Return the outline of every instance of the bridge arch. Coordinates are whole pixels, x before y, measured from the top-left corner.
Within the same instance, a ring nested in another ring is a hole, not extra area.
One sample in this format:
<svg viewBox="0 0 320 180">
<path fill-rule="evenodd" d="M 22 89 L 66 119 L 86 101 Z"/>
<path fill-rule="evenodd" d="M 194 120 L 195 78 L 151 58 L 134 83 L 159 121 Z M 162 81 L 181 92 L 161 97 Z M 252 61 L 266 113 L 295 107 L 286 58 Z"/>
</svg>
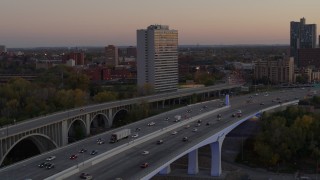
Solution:
<svg viewBox="0 0 320 180">
<path fill-rule="evenodd" d="M 125 117 L 126 115 L 129 111 L 125 108 L 120 108 L 122 109 L 119 109 L 113 114 L 112 119 L 112 125 L 118 126 L 119 123 L 120 127 L 122 125 L 124 125 L 122 121 Z"/>
<path fill-rule="evenodd" d="M 41 155 L 44 152 L 54 149 L 58 147 L 57 143 L 52 140 L 49 136 L 42 134 L 38 133 L 34 133 L 23 137 L 23 138 L 20 139 L 11 146 L 2 157 L 2 158 L 0 161 L 0 165 L 2 165 L 4 161 L 13 149 L 20 143 L 26 140 L 30 140 L 38 149 Z"/>
<path fill-rule="evenodd" d="M 102 132 L 106 129 L 111 128 L 112 124 L 112 122 L 105 113 L 100 113 L 102 112 L 95 114 L 91 120 L 90 121 L 89 128 L 90 126 L 90 134 L 94 135 Z"/>
<path fill-rule="evenodd" d="M 68 141 L 71 142 L 81 139 L 85 138 L 86 134 L 86 128 L 87 126 L 84 120 L 79 118 L 72 120 L 68 128 Z M 70 138 L 72 139 L 69 139 Z"/>
</svg>

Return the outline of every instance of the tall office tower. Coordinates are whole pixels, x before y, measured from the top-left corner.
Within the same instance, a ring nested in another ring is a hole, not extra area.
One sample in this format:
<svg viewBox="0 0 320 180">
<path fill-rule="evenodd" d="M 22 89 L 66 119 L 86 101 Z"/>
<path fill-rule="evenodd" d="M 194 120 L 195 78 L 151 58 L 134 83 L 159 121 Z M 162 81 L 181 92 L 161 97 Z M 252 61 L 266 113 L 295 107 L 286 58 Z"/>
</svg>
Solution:
<svg viewBox="0 0 320 180">
<path fill-rule="evenodd" d="M 107 45 L 109 46 L 105 47 L 106 57 L 106 65 L 109 66 L 117 66 L 118 64 L 118 48 L 116 46 L 112 45 Z"/>
<path fill-rule="evenodd" d="M 290 56 L 296 57 L 297 49 L 308 48 L 316 48 L 316 36 L 317 38 L 316 31 L 316 24 L 305 24 L 305 18 L 301 18 L 299 22 L 290 21 Z"/>
<path fill-rule="evenodd" d="M 147 84 L 151 85 L 153 90 L 156 92 L 160 92 L 171 91 L 177 90 L 178 80 L 178 30 L 170 30 L 168 25 L 151 25 L 146 29 L 137 30 L 137 75 L 138 87 L 143 87 Z"/>
</svg>

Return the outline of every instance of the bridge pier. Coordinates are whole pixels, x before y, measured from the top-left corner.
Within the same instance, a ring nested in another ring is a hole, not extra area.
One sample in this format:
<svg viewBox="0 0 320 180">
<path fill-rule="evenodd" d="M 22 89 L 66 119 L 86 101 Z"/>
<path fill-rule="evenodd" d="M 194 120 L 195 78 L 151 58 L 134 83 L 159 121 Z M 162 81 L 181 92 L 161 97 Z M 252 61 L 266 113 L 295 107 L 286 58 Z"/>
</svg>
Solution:
<svg viewBox="0 0 320 180">
<path fill-rule="evenodd" d="M 68 144 L 68 122 L 67 120 L 63 120 L 62 123 L 62 137 L 61 135 L 62 141 L 62 146 L 64 146 Z"/>
<path fill-rule="evenodd" d="M 188 174 L 193 175 L 197 174 L 199 172 L 198 161 L 198 149 L 196 149 L 192 151 L 188 154 Z"/>
<path fill-rule="evenodd" d="M 229 94 L 226 94 L 225 99 L 225 105 L 228 106 L 230 105 L 229 100 Z"/>
<path fill-rule="evenodd" d="M 221 163 L 221 150 L 223 141 L 225 137 L 223 134 L 221 137 L 220 135 L 217 141 L 210 144 L 211 150 L 211 176 L 220 176 L 222 172 Z"/>
<path fill-rule="evenodd" d="M 159 174 L 164 175 L 166 175 L 170 173 L 171 172 L 171 168 L 169 164 L 168 166 L 162 169 L 159 173 Z"/>
<path fill-rule="evenodd" d="M 90 114 L 86 114 L 86 120 L 85 118 L 86 128 L 86 136 L 89 136 L 90 134 L 90 124 L 91 126 L 90 121 Z"/>
</svg>

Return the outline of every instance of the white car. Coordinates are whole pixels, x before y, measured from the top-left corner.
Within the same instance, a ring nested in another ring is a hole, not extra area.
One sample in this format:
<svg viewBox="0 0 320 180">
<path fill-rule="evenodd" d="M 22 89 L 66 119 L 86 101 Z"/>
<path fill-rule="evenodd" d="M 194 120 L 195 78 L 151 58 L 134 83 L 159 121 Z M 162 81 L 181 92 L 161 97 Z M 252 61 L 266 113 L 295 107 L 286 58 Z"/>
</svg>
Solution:
<svg viewBox="0 0 320 180">
<path fill-rule="evenodd" d="M 175 135 L 177 134 L 177 131 L 174 131 L 170 134 Z"/>
<path fill-rule="evenodd" d="M 143 150 L 142 155 L 148 155 L 149 153 L 149 151 L 144 151 Z"/>
<path fill-rule="evenodd" d="M 133 138 L 136 138 L 140 135 L 137 134 L 132 135 Z"/>
<path fill-rule="evenodd" d="M 148 123 L 148 126 L 154 126 L 155 124 L 155 122 L 152 122 Z"/>
<path fill-rule="evenodd" d="M 48 161 L 51 161 L 55 159 L 57 157 L 55 156 L 51 156 L 45 159 Z"/>
</svg>

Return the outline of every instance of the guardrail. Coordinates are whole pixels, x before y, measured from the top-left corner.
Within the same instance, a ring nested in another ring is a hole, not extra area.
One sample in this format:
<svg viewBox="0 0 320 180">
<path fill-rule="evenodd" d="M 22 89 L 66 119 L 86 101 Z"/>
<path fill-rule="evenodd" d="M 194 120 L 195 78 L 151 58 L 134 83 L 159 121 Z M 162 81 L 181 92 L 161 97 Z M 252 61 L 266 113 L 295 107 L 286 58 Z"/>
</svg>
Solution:
<svg viewBox="0 0 320 180">
<path fill-rule="evenodd" d="M 180 122 L 161 129 L 159 130 L 127 143 L 117 147 L 109 151 L 103 153 L 99 155 L 85 161 L 69 168 L 56 174 L 45 179 L 46 180 L 58 180 L 66 178 L 79 172 L 82 170 L 99 163 L 115 155 L 131 148 L 145 142 L 163 134 L 164 134 L 177 128 L 185 125 L 191 122 L 193 122 L 199 119 L 210 115 L 219 111 L 221 111 L 230 107 L 231 106 L 224 106 L 224 107 L 216 109 L 213 110 L 190 118 L 185 120 L 181 120 Z"/>
</svg>

